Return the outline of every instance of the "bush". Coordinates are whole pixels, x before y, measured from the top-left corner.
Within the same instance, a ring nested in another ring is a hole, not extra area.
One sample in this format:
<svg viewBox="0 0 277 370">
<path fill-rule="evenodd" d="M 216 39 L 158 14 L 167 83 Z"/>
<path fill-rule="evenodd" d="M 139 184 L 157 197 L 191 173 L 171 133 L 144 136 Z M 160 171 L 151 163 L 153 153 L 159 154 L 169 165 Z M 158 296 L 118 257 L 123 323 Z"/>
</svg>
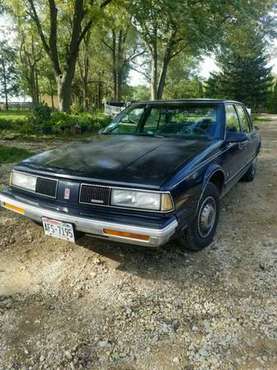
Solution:
<svg viewBox="0 0 277 370">
<path fill-rule="evenodd" d="M 7 112 L 1 112 L 0 117 L 0 130 L 11 130 L 16 131 L 20 130 L 21 126 L 26 123 L 28 119 L 28 115 L 26 114 L 22 114 Z"/>
<path fill-rule="evenodd" d="M 7 130 L 29 135 L 30 134 L 73 134 L 94 133 L 107 125 L 111 122 L 111 119 L 102 113 L 93 114 L 89 113 L 77 113 L 73 114 L 58 112 L 51 112 L 51 109 L 45 105 L 38 105 L 33 111 L 30 117 L 26 116 L 23 118 L 17 119 L 6 117 L 0 117 L 0 130 Z"/>
<path fill-rule="evenodd" d="M 0 164 L 3 163 L 8 163 L 17 162 L 22 160 L 26 158 L 31 156 L 33 153 L 27 150 L 22 148 L 12 147 L 8 147 L 1 145 L 0 146 Z"/>
<path fill-rule="evenodd" d="M 96 132 L 103 127 L 110 123 L 110 118 L 102 114 L 93 115 L 89 113 L 70 114 L 58 112 L 54 112 L 51 117 L 50 124 L 53 132 L 59 133 L 67 133 L 72 132 L 70 133 L 76 134 L 88 132 Z"/>
<path fill-rule="evenodd" d="M 33 127 L 34 131 L 42 132 L 44 134 L 50 134 L 51 132 L 51 126 L 50 122 L 51 118 L 51 108 L 50 108 L 45 104 L 38 104 L 33 110 L 30 122 Z M 29 129 L 33 128 L 30 125 Z"/>
<path fill-rule="evenodd" d="M 45 104 L 39 104 L 33 109 L 32 116 L 31 120 L 36 124 L 43 124 L 46 122 L 50 121 L 51 117 L 51 108 L 50 108 Z"/>
</svg>

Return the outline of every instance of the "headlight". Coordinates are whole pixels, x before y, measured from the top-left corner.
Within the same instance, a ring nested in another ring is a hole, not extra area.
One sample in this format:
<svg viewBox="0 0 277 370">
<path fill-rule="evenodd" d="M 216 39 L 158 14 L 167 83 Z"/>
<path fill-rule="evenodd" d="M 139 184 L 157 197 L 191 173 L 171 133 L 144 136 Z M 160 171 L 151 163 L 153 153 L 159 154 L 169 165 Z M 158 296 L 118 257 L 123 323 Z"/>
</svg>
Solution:
<svg viewBox="0 0 277 370">
<path fill-rule="evenodd" d="M 34 191 L 36 190 L 36 184 L 37 178 L 34 176 L 23 173 L 17 172 L 12 172 L 11 177 L 11 185 L 14 186 L 22 188 L 27 190 Z"/>
<path fill-rule="evenodd" d="M 148 210 L 161 211 L 167 211 L 172 210 L 173 206 L 171 198 L 169 194 L 165 194 L 150 192 L 136 191 L 120 189 L 112 189 L 111 204 L 115 206 L 131 208 L 136 208 Z"/>
</svg>

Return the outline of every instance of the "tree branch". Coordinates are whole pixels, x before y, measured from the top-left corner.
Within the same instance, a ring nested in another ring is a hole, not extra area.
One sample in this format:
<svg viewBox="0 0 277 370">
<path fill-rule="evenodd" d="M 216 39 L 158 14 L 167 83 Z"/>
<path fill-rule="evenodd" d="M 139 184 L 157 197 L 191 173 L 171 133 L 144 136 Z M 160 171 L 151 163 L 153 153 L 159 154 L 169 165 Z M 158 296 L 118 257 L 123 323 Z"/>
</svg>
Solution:
<svg viewBox="0 0 277 370">
<path fill-rule="evenodd" d="M 80 44 L 85 37 L 86 35 L 90 30 L 92 26 L 93 20 L 92 22 L 92 18 L 86 25 L 83 29 L 80 35 L 78 41 L 79 46 Z"/>
<path fill-rule="evenodd" d="M 151 77 L 145 72 L 142 71 L 138 69 L 132 65 L 130 65 L 130 68 L 138 73 L 142 74 L 147 80 L 149 82 L 151 81 Z"/>
<path fill-rule="evenodd" d="M 68 66 L 73 65 L 74 65 L 78 54 L 79 48 L 80 42 L 81 44 L 82 39 L 88 31 L 89 29 L 88 25 L 87 25 L 82 32 L 82 21 L 85 15 L 84 8 L 84 0 L 75 0 L 74 5 L 73 22 L 71 38 L 67 54 L 67 62 Z M 90 24 L 91 20 L 88 24 Z"/>
<path fill-rule="evenodd" d="M 60 75 L 61 73 L 61 69 L 59 64 L 59 60 L 57 46 L 57 10 L 55 2 L 55 0 L 48 0 L 49 4 L 50 18 L 50 31 L 49 42 L 51 58 L 53 62 L 56 74 Z"/>
<path fill-rule="evenodd" d="M 100 8 L 104 8 L 105 7 L 111 2 L 113 1 L 111 0 L 105 0 L 101 3 Z"/>
<path fill-rule="evenodd" d="M 143 55 L 147 52 L 144 50 L 140 52 L 138 52 L 135 54 L 134 54 L 126 59 L 126 62 L 130 62 L 137 58 L 138 57 Z"/>
<path fill-rule="evenodd" d="M 27 13 L 29 14 L 35 23 L 37 27 L 38 32 L 45 50 L 48 55 L 50 55 L 50 48 L 46 40 L 45 36 L 43 32 L 41 23 L 36 10 L 33 0 L 27 0 L 30 6 L 31 10 L 31 11 Z"/>
<path fill-rule="evenodd" d="M 102 42 L 105 46 L 111 50 L 113 50 L 113 47 L 107 43 L 103 38 L 102 41 Z"/>
</svg>

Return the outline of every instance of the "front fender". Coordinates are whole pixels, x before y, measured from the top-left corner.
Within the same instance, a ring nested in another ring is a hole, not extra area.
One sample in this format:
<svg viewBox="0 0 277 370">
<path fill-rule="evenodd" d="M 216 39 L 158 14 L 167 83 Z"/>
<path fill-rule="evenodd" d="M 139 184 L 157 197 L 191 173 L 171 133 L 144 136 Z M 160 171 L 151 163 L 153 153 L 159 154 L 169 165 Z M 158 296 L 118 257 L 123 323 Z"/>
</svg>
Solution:
<svg viewBox="0 0 277 370">
<path fill-rule="evenodd" d="M 192 177 L 186 179 L 178 185 L 178 187 L 174 189 L 173 195 L 176 203 L 176 216 L 181 227 L 186 227 L 192 223 L 199 205 L 200 200 L 212 176 L 219 172 L 224 176 L 224 171 L 220 165 L 216 163 L 210 163 L 206 168 L 202 168 L 199 172 L 195 174 L 195 177 L 191 176 Z"/>
<path fill-rule="evenodd" d="M 205 172 L 203 180 L 201 192 L 200 199 L 204 192 L 208 183 L 209 183 L 211 179 L 215 174 L 220 173 L 223 175 L 223 179 L 225 179 L 225 173 L 223 169 L 220 165 L 216 163 L 213 163 L 209 165 Z"/>
</svg>

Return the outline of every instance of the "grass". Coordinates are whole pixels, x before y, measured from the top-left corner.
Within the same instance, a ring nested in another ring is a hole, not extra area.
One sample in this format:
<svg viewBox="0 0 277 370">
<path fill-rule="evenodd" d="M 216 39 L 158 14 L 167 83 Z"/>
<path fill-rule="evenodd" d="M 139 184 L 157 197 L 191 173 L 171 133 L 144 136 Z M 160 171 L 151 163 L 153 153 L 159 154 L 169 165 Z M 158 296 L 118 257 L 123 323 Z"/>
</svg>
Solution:
<svg viewBox="0 0 277 370">
<path fill-rule="evenodd" d="M 18 131 L 18 129 L 27 123 L 30 113 L 27 111 L 0 111 L 0 132 L 7 129 L 11 130 Z"/>
<path fill-rule="evenodd" d="M 30 113 L 27 111 L 0 111 L 0 120 L 18 120 L 25 121 L 28 117 Z"/>
<path fill-rule="evenodd" d="M 0 164 L 7 163 L 11 163 L 18 162 L 26 158 L 31 156 L 33 153 L 25 149 L 13 147 L 6 146 L 0 145 Z"/>
<path fill-rule="evenodd" d="M 255 119 L 254 117 L 254 122 L 262 123 L 265 122 L 271 122 L 272 120 L 271 118 L 265 117 L 256 117 Z"/>
</svg>

